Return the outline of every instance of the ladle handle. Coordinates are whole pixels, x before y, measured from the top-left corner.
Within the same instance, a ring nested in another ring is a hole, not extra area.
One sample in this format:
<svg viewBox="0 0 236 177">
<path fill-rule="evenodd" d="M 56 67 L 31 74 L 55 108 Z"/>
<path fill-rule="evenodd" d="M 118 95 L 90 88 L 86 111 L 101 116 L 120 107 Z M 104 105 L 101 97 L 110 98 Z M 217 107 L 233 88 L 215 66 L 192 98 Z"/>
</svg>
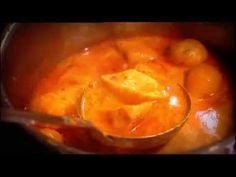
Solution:
<svg viewBox="0 0 236 177">
<path fill-rule="evenodd" d="M 81 126 L 79 125 L 76 124 L 78 123 L 73 122 L 71 118 L 69 117 L 65 117 L 53 116 L 45 114 L 34 113 L 30 112 L 20 111 L 9 108 L 1 108 L 1 114 L 0 121 L 14 123 L 26 125 L 31 125 L 39 123 L 42 124 L 62 125 L 67 126 Z"/>
</svg>

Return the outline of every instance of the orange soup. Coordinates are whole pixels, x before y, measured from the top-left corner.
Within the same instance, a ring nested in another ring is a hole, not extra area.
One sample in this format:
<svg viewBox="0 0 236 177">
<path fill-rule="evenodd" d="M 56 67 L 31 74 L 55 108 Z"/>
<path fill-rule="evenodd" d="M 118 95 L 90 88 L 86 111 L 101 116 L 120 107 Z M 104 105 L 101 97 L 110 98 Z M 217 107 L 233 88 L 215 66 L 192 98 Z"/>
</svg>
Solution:
<svg viewBox="0 0 236 177">
<path fill-rule="evenodd" d="M 173 153 L 186 151 L 198 148 L 220 140 L 230 135 L 233 128 L 232 114 L 233 104 L 232 92 L 228 77 L 219 63 L 216 56 L 199 41 L 195 39 L 184 39 L 155 36 L 141 36 L 135 37 L 111 39 L 86 48 L 82 51 L 66 58 L 60 63 L 37 84 L 29 107 L 31 111 L 60 116 L 67 115 L 76 120 L 79 115 L 91 122 L 105 134 L 115 135 L 123 137 L 139 137 L 153 135 L 166 131 L 176 126 L 186 116 L 188 104 L 182 88 L 188 92 L 191 98 L 191 112 L 189 118 L 182 128 L 168 143 L 154 151 L 160 153 Z M 38 127 L 42 133 L 59 142 L 82 149 L 97 152 L 109 151 L 79 130 L 71 131 L 64 127 Z"/>
</svg>

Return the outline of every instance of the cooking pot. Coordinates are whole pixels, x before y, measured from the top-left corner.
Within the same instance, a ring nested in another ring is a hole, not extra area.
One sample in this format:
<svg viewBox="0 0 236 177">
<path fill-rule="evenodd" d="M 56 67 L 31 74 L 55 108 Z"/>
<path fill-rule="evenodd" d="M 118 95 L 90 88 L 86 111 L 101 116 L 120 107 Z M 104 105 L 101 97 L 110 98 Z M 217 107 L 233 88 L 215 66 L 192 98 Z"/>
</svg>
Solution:
<svg viewBox="0 0 236 177">
<path fill-rule="evenodd" d="M 192 37 L 204 42 L 207 46 L 215 51 L 218 55 L 223 56 L 222 64 L 226 67 L 229 72 L 234 88 L 236 83 L 235 75 L 233 72 L 236 68 L 235 51 L 235 28 L 233 23 L 163 23 L 120 23 L 44 23 L 32 24 L 34 23 L 21 24 L 17 23 L 7 24 L 2 34 L 1 43 L 1 106 L 6 107 L 15 108 L 24 110 L 28 103 L 35 85 L 44 75 L 60 61 L 66 57 L 86 47 L 106 39 L 114 37 L 128 36 L 144 34 L 177 35 L 177 33 L 185 37 Z M 225 153 L 229 154 L 234 153 L 235 138 L 235 134 L 232 135 L 221 141 L 208 146 L 185 153 Z M 36 139 L 61 153 L 91 153 L 64 145 L 55 142 L 30 127 L 24 127 L 29 134 L 33 135 Z"/>
</svg>

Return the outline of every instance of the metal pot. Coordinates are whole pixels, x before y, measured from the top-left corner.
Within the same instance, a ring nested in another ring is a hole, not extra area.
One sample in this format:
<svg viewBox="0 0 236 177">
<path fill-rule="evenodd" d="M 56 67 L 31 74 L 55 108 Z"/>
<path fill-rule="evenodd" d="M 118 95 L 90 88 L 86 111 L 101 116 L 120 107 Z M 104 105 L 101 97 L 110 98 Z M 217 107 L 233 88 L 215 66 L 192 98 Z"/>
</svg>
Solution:
<svg viewBox="0 0 236 177">
<path fill-rule="evenodd" d="M 65 24 L 61 23 L 45 24 L 8 24 L 2 34 L 1 43 L 1 77 L 1 106 L 22 109 L 28 104 L 33 88 L 39 79 L 62 59 L 74 52 L 78 51 L 84 47 L 115 36 L 127 36 L 139 34 L 148 34 L 175 35 L 175 32 L 187 37 L 193 37 L 203 41 L 210 47 L 215 49 L 219 54 L 230 59 L 221 61 L 227 68 L 232 77 L 234 87 L 236 82 L 233 72 L 236 66 L 236 62 L 233 57 L 236 53 L 235 46 L 235 29 L 233 23 L 87 23 Z M 214 144 L 188 153 L 234 153 L 235 135 L 233 135 L 224 140 Z M 65 153 L 89 153 L 78 149 L 73 148 L 60 144 L 56 143 L 29 127 L 24 127 L 26 131 L 33 135 L 40 141 L 52 148 L 54 148 L 60 152 Z"/>
</svg>

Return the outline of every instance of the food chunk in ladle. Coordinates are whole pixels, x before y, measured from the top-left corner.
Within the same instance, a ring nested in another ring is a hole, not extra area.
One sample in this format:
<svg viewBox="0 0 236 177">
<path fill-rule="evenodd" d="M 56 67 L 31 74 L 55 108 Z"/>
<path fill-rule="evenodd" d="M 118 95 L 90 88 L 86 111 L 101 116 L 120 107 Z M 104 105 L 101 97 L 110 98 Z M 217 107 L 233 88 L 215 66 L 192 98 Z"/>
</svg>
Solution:
<svg viewBox="0 0 236 177">
<path fill-rule="evenodd" d="M 108 88 L 118 96 L 120 96 L 120 98 L 127 103 L 138 103 L 146 101 L 151 101 L 160 98 L 166 97 L 167 93 L 163 85 L 159 84 L 156 80 L 149 76 L 143 73 L 133 69 L 131 69 L 119 73 L 107 75 L 103 75 L 101 78 L 104 83 L 108 86 Z"/>
<path fill-rule="evenodd" d="M 153 109 L 155 101 L 150 101 L 152 102 L 147 102 L 136 105 L 125 105 L 120 107 L 116 109 L 111 109 L 106 112 L 106 119 L 111 122 L 111 124 L 110 126 L 117 130 L 123 131 L 124 135 L 125 133 L 126 132 L 131 131 L 130 123 L 131 124 L 133 123 L 131 122 L 136 122 L 140 120 L 144 119 L 146 114 Z"/>
<path fill-rule="evenodd" d="M 186 97 L 181 87 L 176 84 L 166 80 L 165 82 L 157 80 L 143 73 L 133 69 L 131 70 L 127 70 L 116 74 L 106 75 L 103 76 L 99 79 L 91 83 L 83 93 L 80 110 L 81 116 L 85 120 L 89 121 L 106 135 L 111 135 L 121 137 L 141 137 L 150 135 L 154 135 L 175 127 L 180 122 L 185 118 L 188 110 L 188 105 Z M 173 97 L 175 102 L 173 104 Z"/>
</svg>

